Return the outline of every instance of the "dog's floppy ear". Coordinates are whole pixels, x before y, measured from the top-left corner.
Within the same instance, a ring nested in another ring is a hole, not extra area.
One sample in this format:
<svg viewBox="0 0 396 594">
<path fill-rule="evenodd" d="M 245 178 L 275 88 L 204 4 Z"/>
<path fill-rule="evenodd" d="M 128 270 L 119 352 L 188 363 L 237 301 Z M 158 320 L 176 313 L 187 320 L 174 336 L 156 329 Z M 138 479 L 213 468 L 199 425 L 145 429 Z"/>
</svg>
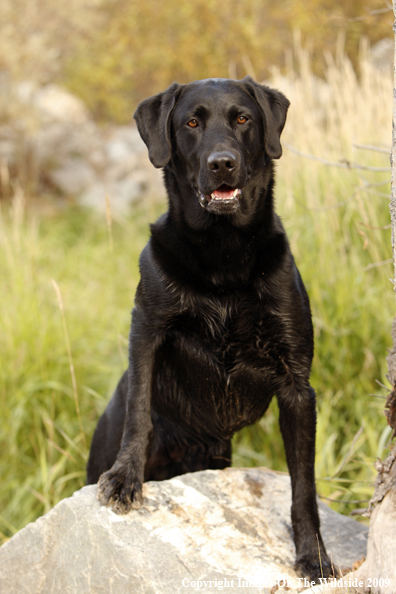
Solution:
<svg viewBox="0 0 396 594">
<path fill-rule="evenodd" d="M 285 124 L 287 112 L 290 102 L 281 92 L 272 89 L 264 85 L 257 84 L 250 76 L 246 76 L 242 81 L 246 86 L 251 95 L 253 96 L 260 109 L 263 120 L 265 149 L 269 157 L 276 159 L 280 158 L 282 154 L 282 148 L 280 142 L 280 136 Z"/>
<path fill-rule="evenodd" d="M 138 106 L 133 116 L 136 121 L 139 132 L 143 140 L 148 148 L 150 161 L 157 168 L 165 167 L 169 161 L 171 156 L 171 149 L 170 128 L 171 114 L 177 98 L 179 90 L 184 86 L 174 82 L 168 89 L 141 102 Z"/>
</svg>

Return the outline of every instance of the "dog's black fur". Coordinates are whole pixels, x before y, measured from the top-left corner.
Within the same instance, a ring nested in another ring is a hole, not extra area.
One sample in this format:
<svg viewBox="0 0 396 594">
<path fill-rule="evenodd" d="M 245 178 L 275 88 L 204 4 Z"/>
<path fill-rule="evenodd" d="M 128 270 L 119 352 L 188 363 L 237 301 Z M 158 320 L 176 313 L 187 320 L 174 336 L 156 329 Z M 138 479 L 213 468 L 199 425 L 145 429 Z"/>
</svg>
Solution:
<svg viewBox="0 0 396 594">
<path fill-rule="evenodd" d="M 313 579 L 331 575 L 331 566 L 320 535 L 314 478 L 315 432 L 315 392 L 308 383 L 314 347 L 309 301 L 281 223 L 273 208 L 274 173 L 272 160 L 281 157 L 280 135 L 285 123 L 289 102 L 283 95 L 246 77 L 241 81 L 210 79 L 183 85 L 175 83 L 165 91 L 140 103 L 134 116 L 154 167 L 163 168 L 170 210 L 151 226 L 151 237 L 140 257 L 141 278 L 136 295 L 131 325 L 129 366 L 95 431 L 88 466 L 88 483 L 98 482 L 98 499 L 121 514 L 141 505 L 143 480 L 160 480 L 196 470 L 225 468 L 231 464 L 231 438 L 237 430 L 260 419 L 275 394 L 279 403 L 279 418 L 292 485 L 292 517 L 298 570 Z"/>
</svg>

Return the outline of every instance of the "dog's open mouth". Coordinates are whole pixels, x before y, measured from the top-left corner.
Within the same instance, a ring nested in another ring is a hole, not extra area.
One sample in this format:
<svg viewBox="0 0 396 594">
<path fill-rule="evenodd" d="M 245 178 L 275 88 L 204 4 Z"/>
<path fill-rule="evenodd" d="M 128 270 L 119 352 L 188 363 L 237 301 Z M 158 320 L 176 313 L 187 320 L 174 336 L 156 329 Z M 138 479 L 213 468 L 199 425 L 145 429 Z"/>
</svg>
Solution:
<svg viewBox="0 0 396 594">
<path fill-rule="evenodd" d="M 233 206 L 238 204 L 242 191 L 239 187 L 235 189 L 225 184 L 223 184 L 220 186 L 209 195 L 199 194 L 200 202 L 201 206 L 205 208 L 206 207 L 211 204 L 228 205 Z"/>
<path fill-rule="evenodd" d="M 211 192 L 210 199 L 218 201 L 223 201 L 238 200 L 241 193 L 240 188 L 234 189 L 231 188 L 225 184 L 223 184 L 212 193 Z"/>
</svg>

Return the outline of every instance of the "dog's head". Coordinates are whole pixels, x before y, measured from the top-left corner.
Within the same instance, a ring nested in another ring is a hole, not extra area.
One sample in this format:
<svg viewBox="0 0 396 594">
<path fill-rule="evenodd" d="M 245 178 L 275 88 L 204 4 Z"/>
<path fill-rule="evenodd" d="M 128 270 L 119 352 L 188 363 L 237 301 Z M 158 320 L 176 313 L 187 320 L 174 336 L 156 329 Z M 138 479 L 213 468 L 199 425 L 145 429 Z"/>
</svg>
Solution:
<svg viewBox="0 0 396 594">
<path fill-rule="evenodd" d="M 140 103 L 134 115 L 142 138 L 148 147 L 150 160 L 156 168 L 177 167 L 194 190 L 200 205 L 208 211 L 217 214 L 231 214 L 237 211 L 243 198 L 246 186 L 261 172 L 268 160 L 280 158 L 282 152 L 280 138 L 285 122 L 289 102 L 283 94 L 268 87 L 257 83 L 249 76 L 240 81 L 224 79 L 208 79 L 184 85 L 173 83 L 167 90 Z"/>
</svg>

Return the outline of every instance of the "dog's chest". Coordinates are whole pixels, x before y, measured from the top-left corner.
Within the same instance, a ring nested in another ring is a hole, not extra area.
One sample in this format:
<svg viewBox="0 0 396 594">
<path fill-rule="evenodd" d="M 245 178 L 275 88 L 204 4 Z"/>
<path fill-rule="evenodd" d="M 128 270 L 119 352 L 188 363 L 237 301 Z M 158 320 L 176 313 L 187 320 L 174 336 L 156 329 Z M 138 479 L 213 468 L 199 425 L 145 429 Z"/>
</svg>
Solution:
<svg viewBox="0 0 396 594">
<path fill-rule="evenodd" d="M 174 327 L 176 343 L 180 338 L 184 345 L 190 344 L 192 348 L 200 349 L 203 358 L 208 358 L 209 365 L 217 365 L 222 372 L 228 375 L 233 375 L 238 370 L 247 369 L 251 366 L 262 368 L 284 355 L 285 346 L 283 325 L 281 317 L 258 299 L 240 301 L 236 304 L 219 300 L 209 300 L 196 312 L 181 316 Z"/>
<path fill-rule="evenodd" d="M 199 310 L 199 315 L 190 312 L 175 319 L 159 356 L 156 399 L 161 410 L 174 416 L 176 408 L 180 421 L 193 424 L 203 418 L 212 431 L 229 435 L 245 425 L 255 422 L 264 413 L 275 390 L 274 378 L 284 373 L 284 360 L 287 355 L 279 316 L 270 312 L 258 302 L 249 302 L 236 307 L 216 302 L 212 302 Z"/>
</svg>

